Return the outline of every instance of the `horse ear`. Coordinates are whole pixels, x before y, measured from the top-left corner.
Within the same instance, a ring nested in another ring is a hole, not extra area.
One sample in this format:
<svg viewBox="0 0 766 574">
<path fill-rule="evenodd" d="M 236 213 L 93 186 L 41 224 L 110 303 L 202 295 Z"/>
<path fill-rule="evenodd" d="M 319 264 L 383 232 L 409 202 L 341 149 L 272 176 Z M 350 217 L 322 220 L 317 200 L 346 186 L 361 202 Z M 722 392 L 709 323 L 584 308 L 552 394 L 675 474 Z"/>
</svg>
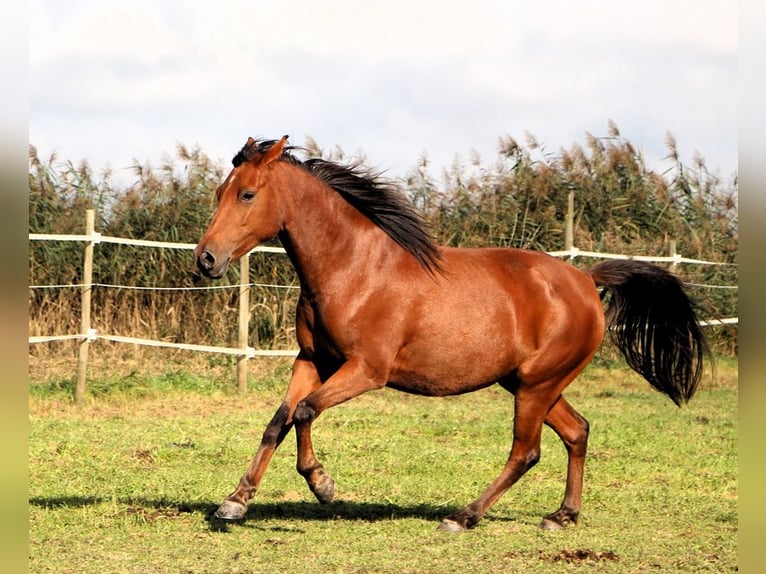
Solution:
<svg viewBox="0 0 766 574">
<path fill-rule="evenodd" d="M 251 147 L 254 143 L 255 145 L 255 140 L 251 137 L 248 137 L 245 147 Z"/>
<path fill-rule="evenodd" d="M 272 162 L 280 158 L 282 155 L 289 136 L 285 134 L 281 139 L 271 146 L 263 155 L 260 161 L 261 164 L 267 165 Z"/>
</svg>

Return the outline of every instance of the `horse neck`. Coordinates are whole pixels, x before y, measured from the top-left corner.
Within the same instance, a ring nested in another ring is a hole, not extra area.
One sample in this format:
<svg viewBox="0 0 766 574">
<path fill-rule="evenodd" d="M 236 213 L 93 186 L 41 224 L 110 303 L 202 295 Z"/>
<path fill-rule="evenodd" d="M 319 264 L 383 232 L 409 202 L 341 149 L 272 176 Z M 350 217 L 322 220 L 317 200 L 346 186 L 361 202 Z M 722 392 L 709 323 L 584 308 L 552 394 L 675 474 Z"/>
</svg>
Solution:
<svg viewBox="0 0 766 574">
<path fill-rule="evenodd" d="M 289 190 L 285 199 L 287 208 L 285 222 L 279 237 L 298 275 L 303 290 L 315 293 L 336 291 L 340 281 L 348 284 L 354 274 L 363 273 L 367 266 L 381 258 L 380 251 L 388 237 L 368 219 L 343 199 L 341 195 L 312 175 L 290 165 L 289 179 L 281 186 L 283 190 Z"/>
</svg>

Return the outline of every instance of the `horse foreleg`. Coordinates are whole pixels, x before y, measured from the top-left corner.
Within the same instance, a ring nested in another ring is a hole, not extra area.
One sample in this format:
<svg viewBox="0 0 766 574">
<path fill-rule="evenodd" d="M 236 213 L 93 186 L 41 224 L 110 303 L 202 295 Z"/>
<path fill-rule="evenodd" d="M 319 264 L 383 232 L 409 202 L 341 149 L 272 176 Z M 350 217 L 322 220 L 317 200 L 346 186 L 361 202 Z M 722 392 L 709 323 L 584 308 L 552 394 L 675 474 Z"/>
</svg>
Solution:
<svg viewBox="0 0 766 574">
<path fill-rule="evenodd" d="M 568 458 L 567 477 L 565 494 L 560 508 L 556 511 L 543 517 L 541 528 L 548 530 L 557 530 L 578 522 L 582 496 L 584 463 L 587 449 L 587 443 L 589 431 L 589 424 L 562 396 L 553 406 L 546 417 L 545 422 L 561 439 L 567 450 Z"/>
<path fill-rule="evenodd" d="M 264 473 L 276 449 L 292 427 L 292 423 L 287 423 L 290 412 L 288 404 L 284 402 L 277 411 L 264 432 L 259 448 L 247 471 L 241 478 L 237 487 L 224 501 L 214 514 L 216 518 L 228 520 L 237 520 L 244 517 L 249 502 L 254 496 L 259 486 Z"/>
<path fill-rule="evenodd" d="M 325 471 L 323 465 L 316 459 L 311 436 L 311 426 L 316 417 L 325 410 L 370 390 L 385 386 L 385 377 L 375 377 L 364 361 L 352 359 L 348 361 L 319 388 L 299 403 L 294 414 L 297 444 L 297 470 L 305 479 L 310 489 L 321 503 L 331 503 L 335 493 L 335 483 L 331 476 Z"/>
<path fill-rule="evenodd" d="M 300 358 L 295 361 L 292 375 L 284 401 L 264 431 L 259 448 L 248 469 L 241 479 L 237 487 L 224 501 L 215 513 L 215 517 L 227 520 L 237 520 L 244 517 L 249 502 L 254 496 L 259 487 L 264 474 L 275 451 L 293 426 L 292 419 L 297 403 L 320 385 L 320 381 L 313 364 Z"/>
</svg>

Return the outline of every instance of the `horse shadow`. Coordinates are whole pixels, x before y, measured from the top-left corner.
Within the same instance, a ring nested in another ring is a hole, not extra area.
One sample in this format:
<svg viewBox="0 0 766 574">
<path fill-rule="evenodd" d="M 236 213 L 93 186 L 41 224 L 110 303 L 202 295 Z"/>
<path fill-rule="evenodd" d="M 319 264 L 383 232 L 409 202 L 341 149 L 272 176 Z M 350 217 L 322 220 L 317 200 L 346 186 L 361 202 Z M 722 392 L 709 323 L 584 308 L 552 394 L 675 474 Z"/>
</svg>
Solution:
<svg viewBox="0 0 766 574">
<path fill-rule="evenodd" d="M 73 496 L 69 497 L 31 497 L 28 504 L 45 509 L 80 508 L 113 502 L 125 507 L 118 513 L 138 516 L 149 522 L 160 517 L 168 518 L 197 513 L 202 515 L 212 531 L 228 532 L 233 525 L 263 530 L 285 530 L 284 526 L 274 524 L 274 520 L 313 521 L 352 521 L 375 522 L 412 518 L 437 522 L 459 508 L 439 505 L 425 504 L 404 505 L 393 503 L 364 502 L 339 500 L 326 504 L 320 504 L 314 501 L 252 501 L 244 517 L 236 521 L 221 520 L 214 516 L 219 504 L 208 501 L 195 502 L 172 500 L 165 498 L 155 499 L 138 497 L 108 498 L 92 496 Z"/>
</svg>

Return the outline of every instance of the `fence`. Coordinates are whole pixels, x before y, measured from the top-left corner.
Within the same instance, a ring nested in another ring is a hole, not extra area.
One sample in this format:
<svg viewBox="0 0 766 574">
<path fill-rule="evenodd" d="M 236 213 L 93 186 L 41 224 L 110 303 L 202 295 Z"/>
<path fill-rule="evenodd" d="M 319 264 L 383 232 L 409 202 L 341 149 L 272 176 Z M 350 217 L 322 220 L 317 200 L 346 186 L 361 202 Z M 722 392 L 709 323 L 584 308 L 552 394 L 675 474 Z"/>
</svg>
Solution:
<svg viewBox="0 0 766 574">
<path fill-rule="evenodd" d="M 248 336 L 250 316 L 249 307 L 250 288 L 260 284 L 250 283 L 249 274 L 250 261 L 248 253 L 240 259 L 240 272 L 238 316 L 238 347 L 222 347 L 162 341 L 102 333 L 91 326 L 91 294 L 93 286 L 114 287 L 93 282 L 93 258 L 95 245 L 102 243 L 112 243 L 144 247 L 190 250 L 195 248 L 196 244 L 151 241 L 105 236 L 94 230 L 95 215 L 93 210 L 86 210 L 85 235 L 35 234 L 29 234 L 29 241 L 72 241 L 85 243 L 83 263 L 83 283 L 79 285 L 60 285 L 43 287 L 79 287 L 81 296 L 80 332 L 76 334 L 43 336 L 29 336 L 29 344 L 68 340 L 79 340 L 75 401 L 81 401 L 85 395 L 89 344 L 99 339 L 113 342 L 172 348 L 200 352 L 210 352 L 237 356 L 237 387 L 243 393 L 247 388 L 247 360 L 257 357 L 295 356 L 299 350 L 282 350 L 256 349 L 248 345 Z M 547 252 L 552 256 L 569 258 L 584 257 L 640 260 L 650 262 L 670 264 L 671 269 L 680 264 L 723 265 L 719 263 L 683 257 L 676 252 L 674 240 L 670 244 L 669 256 L 633 256 L 583 251 L 572 245 L 571 228 L 568 224 L 564 250 Z M 727 324 L 738 324 L 738 317 L 734 317 L 708 322 L 700 322 L 703 326 Z M 250 252 L 286 253 L 283 248 L 259 246 Z M 716 288 L 737 289 L 737 286 L 706 286 Z M 40 288 L 44 286 L 30 286 L 30 289 Z M 217 287 L 203 287 L 200 289 L 214 289 Z"/>
</svg>

